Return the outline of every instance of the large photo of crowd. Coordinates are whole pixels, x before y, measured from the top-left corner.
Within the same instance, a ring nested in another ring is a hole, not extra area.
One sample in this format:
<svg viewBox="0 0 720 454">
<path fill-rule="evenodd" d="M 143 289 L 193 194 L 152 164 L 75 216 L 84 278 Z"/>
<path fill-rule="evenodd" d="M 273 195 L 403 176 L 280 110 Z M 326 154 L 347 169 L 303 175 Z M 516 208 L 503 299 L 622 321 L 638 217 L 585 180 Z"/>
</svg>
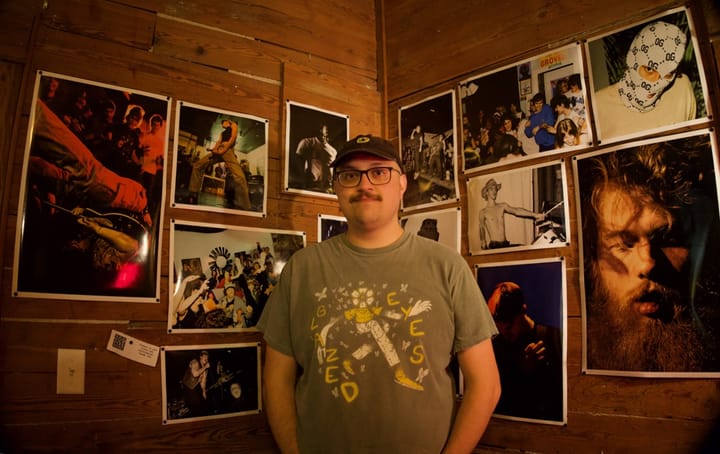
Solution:
<svg viewBox="0 0 720 454">
<path fill-rule="evenodd" d="M 469 172 L 492 166 L 498 166 L 514 160 L 530 159 L 538 156 L 581 149 L 590 146 L 592 141 L 589 112 L 586 106 L 586 94 L 580 45 L 571 45 L 556 49 L 540 56 L 462 81 L 458 87 L 461 104 L 462 126 L 463 170 Z"/>
<path fill-rule="evenodd" d="M 12 288 L 17 296 L 146 302 L 159 302 L 158 261 L 163 209 L 169 98 L 126 88 L 107 85 L 39 70 L 36 80 L 23 168 Z"/>
<path fill-rule="evenodd" d="M 268 230 L 174 220 L 171 224 L 170 243 L 170 261 L 172 273 L 170 294 L 171 300 L 168 306 L 168 333 L 221 332 L 253 330 L 285 264 L 293 253 L 305 246 L 305 235 L 300 232 Z"/>
</svg>

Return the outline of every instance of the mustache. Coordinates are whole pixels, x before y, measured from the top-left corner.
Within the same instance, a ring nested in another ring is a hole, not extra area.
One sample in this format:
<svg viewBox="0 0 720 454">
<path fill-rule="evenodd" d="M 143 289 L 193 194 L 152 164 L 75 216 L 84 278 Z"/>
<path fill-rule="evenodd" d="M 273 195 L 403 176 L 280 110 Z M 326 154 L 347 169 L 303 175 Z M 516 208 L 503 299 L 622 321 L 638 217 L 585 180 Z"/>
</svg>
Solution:
<svg viewBox="0 0 720 454">
<path fill-rule="evenodd" d="M 383 199 L 381 195 L 376 193 L 365 191 L 367 190 L 359 189 L 354 195 L 350 197 L 349 201 L 352 203 L 357 202 L 364 198 L 369 198 L 378 201 L 382 201 Z"/>
</svg>

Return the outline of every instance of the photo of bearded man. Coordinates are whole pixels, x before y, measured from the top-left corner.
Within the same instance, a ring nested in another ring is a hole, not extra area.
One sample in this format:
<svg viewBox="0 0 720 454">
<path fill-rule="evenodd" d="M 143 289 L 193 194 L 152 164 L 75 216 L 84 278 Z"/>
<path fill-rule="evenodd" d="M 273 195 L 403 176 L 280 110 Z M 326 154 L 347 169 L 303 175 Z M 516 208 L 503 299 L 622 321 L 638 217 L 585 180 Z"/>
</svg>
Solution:
<svg viewBox="0 0 720 454">
<path fill-rule="evenodd" d="M 574 162 L 581 223 L 583 295 L 584 304 L 583 369 L 589 372 L 624 375 L 652 375 L 693 373 L 716 374 L 720 371 L 718 336 L 720 316 L 718 273 L 720 248 L 717 188 L 713 144 L 707 130 L 653 141 L 638 142 L 616 149 L 579 157 Z"/>
</svg>

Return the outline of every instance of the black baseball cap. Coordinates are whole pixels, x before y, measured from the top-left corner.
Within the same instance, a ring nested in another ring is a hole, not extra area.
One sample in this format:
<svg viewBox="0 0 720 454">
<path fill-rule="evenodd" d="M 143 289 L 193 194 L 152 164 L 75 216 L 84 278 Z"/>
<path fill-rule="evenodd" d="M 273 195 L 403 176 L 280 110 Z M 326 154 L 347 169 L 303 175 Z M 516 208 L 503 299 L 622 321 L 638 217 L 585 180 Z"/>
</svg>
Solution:
<svg viewBox="0 0 720 454">
<path fill-rule="evenodd" d="M 347 160 L 348 158 L 357 153 L 366 153 L 388 160 L 396 162 L 402 171 L 403 167 L 399 154 L 394 146 L 388 141 L 379 137 L 368 135 L 359 135 L 346 143 L 337 154 L 336 158 L 330 165 L 334 168 L 343 161 Z"/>
</svg>

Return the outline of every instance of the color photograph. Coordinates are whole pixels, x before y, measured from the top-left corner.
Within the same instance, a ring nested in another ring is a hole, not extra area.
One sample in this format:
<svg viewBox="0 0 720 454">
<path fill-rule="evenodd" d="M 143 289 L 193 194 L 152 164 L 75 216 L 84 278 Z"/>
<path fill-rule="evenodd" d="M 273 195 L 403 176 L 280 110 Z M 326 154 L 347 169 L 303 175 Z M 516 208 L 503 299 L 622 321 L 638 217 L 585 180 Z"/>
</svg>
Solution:
<svg viewBox="0 0 720 454">
<path fill-rule="evenodd" d="M 169 112 L 169 99 L 161 96 L 46 72 L 38 71 L 36 78 L 22 174 L 13 275 L 13 291 L 15 296 L 105 301 L 159 302 L 159 280 L 158 251 L 161 244 L 164 176 L 164 165 L 168 140 L 166 122 Z"/>
<path fill-rule="evenodd" d="M 173 207 L 259 216 L 265 216 L 268 140 L 268 120 L 240 113 L 225 111 L 180 101 L 177 106 L 177 127 L 175 131 L 175 147 L 173 173 Z"/>
<path fill-rule="evenodd" d="M 720 377 L 720 340 L 717 335 L 720 324 L 720 223 L 718 203 L 717 146 L 712 132 L 703 130 L 627 144 L 588 155 L 578 156 L 574 162 L 581 252 L 581 279 L 583 310 L 583 370 L 592 374 L 664 377 Z"/>
<path fill-rule="evenodd" d="M 594 38 L 586 43 L 589 70 L 591 77 L 593 108 L 599 138 L 604 144 L 699 123 L 708 119 L 707 87 L 691 19 L 686 9 L 680 8 L 611 34 Z"/>
</svg>

